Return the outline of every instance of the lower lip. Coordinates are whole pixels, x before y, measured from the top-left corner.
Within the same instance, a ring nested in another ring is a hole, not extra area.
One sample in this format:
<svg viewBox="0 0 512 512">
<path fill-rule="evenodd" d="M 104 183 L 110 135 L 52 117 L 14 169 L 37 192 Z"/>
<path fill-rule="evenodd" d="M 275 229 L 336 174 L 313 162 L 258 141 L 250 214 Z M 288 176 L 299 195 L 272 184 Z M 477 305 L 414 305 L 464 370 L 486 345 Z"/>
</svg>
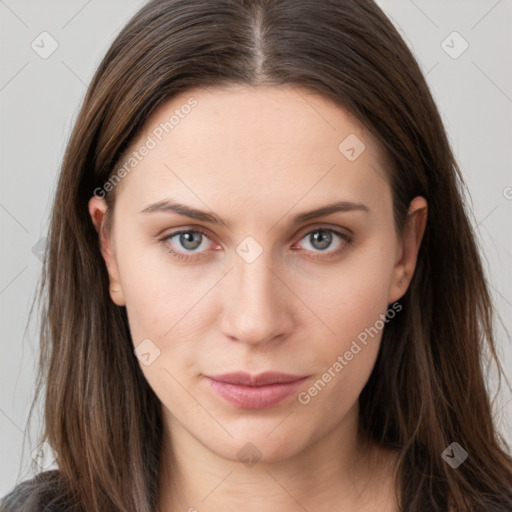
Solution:
<svg viewBox="0 0 512 512">
<path fill-rule="evenodd" d="M 298 391 L 303 382 L 306 378 L 291 382 L 285 383 L 280 383 L 258 386 L 248 386 L 232 384 L 217 381 L 207 377 L 210 388 L 225 400 L 236 407 L 248 409 L 263 409 L 275 406 L 291 395 Z"/>
</svg>

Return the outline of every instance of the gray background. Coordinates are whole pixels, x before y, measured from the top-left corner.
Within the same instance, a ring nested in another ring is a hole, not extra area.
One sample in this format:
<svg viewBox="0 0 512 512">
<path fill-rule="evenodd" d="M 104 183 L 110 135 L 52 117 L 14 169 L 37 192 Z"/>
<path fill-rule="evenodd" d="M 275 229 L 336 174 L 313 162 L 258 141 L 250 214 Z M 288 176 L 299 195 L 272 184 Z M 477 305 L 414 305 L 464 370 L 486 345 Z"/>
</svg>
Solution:
<svg viewBox="0 0 512 512">
<path fill-rule="evenodd" d="M 25 427 L 34 384 L 37 352 L 37 325 L 25 331 L 28 313 L 41 268 L 39 240 L 44 236 L 57 174 L 69 134 L 88 84 L 104 53 L 120 29 L 144 2 L 137 0 L 0 0 L 0 184 L 0 323 L 1 327 L 0 390 L 0 497 L 29 474 L 31 454 L 35 447 Z M 471 194 L 475 226 L 485 256 L 493 295 L 505 327 L 498 326 L 498 349 L 507 377 L 512 380 L 512 344 L 504 329 L 512 333 L 512 199 L 511 146 L 512 74 L 511 70 L 512 0 L 379 0 L 379 4 L 390 17 L 419 60 L 438 105 Z M 512 444 L 512 393 L 505 383 L 497 396 L 494 410 L 498 428 Z M 39 44 L 39 52 L 51 50 L 51 40 L 40 33 L 47 31 L 59 46 L 49 58 L 42 58 L 30 45 Z M 493 397 L 497 387 L 491 374 L 488 380 Z"/>
</svg>

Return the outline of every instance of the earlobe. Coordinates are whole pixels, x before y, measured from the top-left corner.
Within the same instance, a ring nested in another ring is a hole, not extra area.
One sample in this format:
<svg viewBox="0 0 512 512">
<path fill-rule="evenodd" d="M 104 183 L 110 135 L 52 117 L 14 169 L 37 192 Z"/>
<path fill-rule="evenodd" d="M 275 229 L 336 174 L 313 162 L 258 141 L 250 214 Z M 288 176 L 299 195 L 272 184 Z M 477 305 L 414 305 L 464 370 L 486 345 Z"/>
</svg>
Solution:
<svg viewBox="0 0 512 512">
<path fill-rule="evenodd" d="M 116 305 L 123 306 L 125 305 L 124 295 L 120 281 L 117 263 L 113 248 L 113 241 L 111 231 L 106 228 L 106 216 L 108 208 L 105 200 L 101 198 L 93 197 L 89 201 L 88 207 L 92 222 L 98 234 L 100 250 L 106 266 L 109 277 L 110 287 L 109 285 L 110 296 L 112 300 Z"/>
<path fill-rule="evenodd" d="M 393 270 L 392 280 L 390 288 L 389 303 L 399 300 L 406 292 L 415 270 L 419 251 L 426 227 L 428 207 L 427 202 L 423 197 L 418 196 L 411 201 L 408 212 L 408 216 L 405 227 L 401 243 L 401 254 Z"/>
</svg>

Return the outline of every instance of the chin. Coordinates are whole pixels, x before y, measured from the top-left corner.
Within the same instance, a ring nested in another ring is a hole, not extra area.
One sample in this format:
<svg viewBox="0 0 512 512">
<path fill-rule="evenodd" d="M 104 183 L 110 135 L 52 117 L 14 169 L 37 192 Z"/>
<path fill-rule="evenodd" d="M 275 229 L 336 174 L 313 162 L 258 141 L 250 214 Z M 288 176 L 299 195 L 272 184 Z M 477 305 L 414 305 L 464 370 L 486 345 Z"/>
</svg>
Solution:
<svg viewBox="0 0 512 512">
<path fill-rule="evenodd" d="M 286 417 L 286 414 L 276 420 L 276 417 L 263 422 L 252 419 L 247 422 L 238 422 L 236 428 L 229 428 L 228 424 L 224 424 L 233 437 L 228 439 L 226 435 L 212 443 L 211 437 L 204 440 L 205 447 L 225 459 L 245 463 L 249 468 L 256 463 L 272 463 L 288 459 L 299 453 L 306 448 L 308 441 L 311 437 L 301 432 L 291 423 L 286 426 L 278 423 Z"/>
</svg>

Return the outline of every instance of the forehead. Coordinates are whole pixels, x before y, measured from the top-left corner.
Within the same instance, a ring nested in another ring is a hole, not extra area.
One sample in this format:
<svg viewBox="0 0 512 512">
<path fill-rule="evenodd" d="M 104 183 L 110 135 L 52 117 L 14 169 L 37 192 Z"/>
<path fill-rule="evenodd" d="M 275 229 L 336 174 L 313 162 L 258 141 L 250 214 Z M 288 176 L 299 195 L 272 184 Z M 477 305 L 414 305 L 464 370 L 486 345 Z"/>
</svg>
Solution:
<svg viewBox="0 0 512 512">
<path fill-rule="evenodd" d="M 199 196 L 243 202 L 265 197 L 270 201 L 294 202 L 306 194 L 321 195 L 339 188 L 340 192 L 366 194 L 376 187 L 381 188 L 387 184 L 383 155 L 378 141 L 360 122 L 339 106 L 317 94 L 292 86 L 262 87 L 231 86 L 227 88 L 197 89 L 182 93 L 161 105 L 149 118 L 118 166 L 131 160 L 129 175 L 123 179 L 116 193 L 120 193 L 123 188 L 136 189 L 138 198 L 142 201 L 156 200 L 176 191 L 189 197 Z M 133 152 L 138 152 L 140 156 L 134 161 Z"/>
</svg>

